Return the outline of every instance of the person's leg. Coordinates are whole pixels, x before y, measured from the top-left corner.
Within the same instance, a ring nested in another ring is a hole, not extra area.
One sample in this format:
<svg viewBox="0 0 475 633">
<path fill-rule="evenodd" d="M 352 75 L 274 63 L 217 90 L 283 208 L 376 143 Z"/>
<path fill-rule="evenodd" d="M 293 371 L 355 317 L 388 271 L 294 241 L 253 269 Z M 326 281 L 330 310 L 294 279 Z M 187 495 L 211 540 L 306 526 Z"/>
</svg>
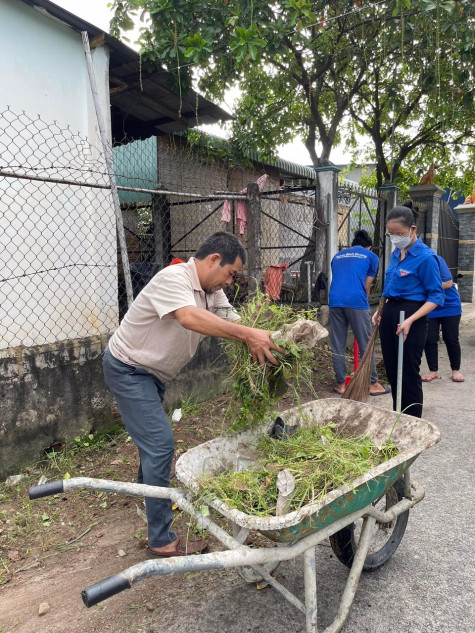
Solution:
<svg viewBox="0 0 475 633">
<path fill-rule="evenodd" d="M 337 385 L 336 390 L 342 394 L 345 389 L 346 367 L 346 346 L 348 326 L 348 320 L 346 316 L 344 308 L 330 308 L 329 312 L 330 320 L 330 335 L 332 354 L 332 358 L 336 381 Z"/>
<path fill-rule="evenodd" d="M 346 309 L 349 322 L 359 347 L 359 357 L 361 359 L 365 351 L 371 336 L 372 325 L 371 322 L 371 316 L 369 310 Z M 370 391 L 372 393 L 386 393 L 386 389 L 378 382 L 375 359 L 373 353 L 370 383 L 371 384 Z"/>
<path fill-rule="evenodd" d="M 423 382 L 430 382 L 438 378 L 438 346 L 440 325 L 442 318 L 428 318 L 428 327 L 427 338 L 424 350 L 427 362 L 430 371 L 421 378 Z"/>
<path fill-rule="evenodd" d="M 397 363 L 398 355 L 398 337 L 396 333 L 397 326 L 399 322 L 399 306 L 393 302 L 389 301 L 384 306 L 381 320 L 379 330 L 382 353 L 387 377 L 391 387 L 393 402 L 393 409 L 396 410 Z"/>
<path fill-rule="evenodd" d="M 170 468 L 174 450 L 174 440 L 169 421 L 162 405 L 162 400 L 165 393 L 165 385 L 147 371 L 126 365 L 115 359 L 107 349 L 103 357 L 104 373 L 107 385 L 115 397 L 121 416 L 132 439 L 138 448 L 140 457 L 139 479 L 145 484 L 168 487 Z M 148 525 L 148 547 L 159 548 L 173 543 L 178 538 L 171 528 L 173 517 L 170 500 L 146 498 L 146 505 Z"/>
<path fill-rule="evenodd" d="M 460 373 L 461 357 L 461 350 L 459 340 L 459 327 L 461 315 L 443 317 L 441 320 L 443 340 L 446 346 L 452 371 L 452 380 L 455 382 L 464 382 L 464 376 Z"/>
</svg>

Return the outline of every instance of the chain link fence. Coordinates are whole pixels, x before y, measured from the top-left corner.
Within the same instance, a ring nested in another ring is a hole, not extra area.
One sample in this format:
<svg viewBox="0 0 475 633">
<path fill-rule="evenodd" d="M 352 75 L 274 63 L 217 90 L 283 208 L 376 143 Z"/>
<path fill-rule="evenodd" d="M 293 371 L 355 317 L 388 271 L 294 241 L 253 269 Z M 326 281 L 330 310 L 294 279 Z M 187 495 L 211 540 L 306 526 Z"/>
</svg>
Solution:
<svg viewBox="0 0 475 633">
<path fill-rule="evenodd" d="M 117 259 L 115 250 L 115 222 L 110 191 L 107 184 L 105 164 L 101 152 L 69 128 L 7 109 L 0 114 L 0 300 L 0 349 L 22 345 L 26 346 L 47 344 L 59 340 L 82 338 L 111 331 L 117 324 Z"/>
<path fill-rule="evenodd" d="M 222 158 L 194 150 L 183 137 L 153 137 L 143 141 L 123 139 L 113 147 L 114 167 L 127 248 L 126 271 L 123 266 L 117 234 L 117 216 L 103 152 L 69 127 L 8 109 L 0 113 L 0 279 L 0 350 L 107 334 L 114 330 L 127 309 L 126 278 L 129 273 L 135 297 L 156 272 L 176 258 L 187 260 L 210 234 L 224 229 L 240 236 L 249 254 L 248 265 L 228 293 L 232 300 L 245 298 L 251 276 L 276 299 L 294 301 L 299 293 L 299 280 L 303 261 L 314 250 L 315 186 L 311 181 L 296 182 L 293 187 L 285 186 L 278 168 L 253 162 L 242 168 Z M 251 200 L 247 185 L 258 182 L 257 202 Z"/>
<path fill-rule="evenodd" d="M 232 301 L 242 301 L 248 294 L 250 277 L 257 278 L 266 288 L 274 299 L 282 298 L 292 300 L 298 292 L 299 264 L 311 240 L 315 211 L 315 187 L 302 180 L 285 187 L 277 168 L 249 163 L 246 167 L 238 167 L 206 151 L 194 150 L 182 137 L 160 137 L 141 141 L 123 142 L 113 150 L 118 184 L 124 187 L 136 187 L 137 191 L 120 191 L 119 195 L 129 249 L 134 294 L 139 291 L 160 268 L 177 258 L 186 260 L 193 255 L 205 238 L 217 231 L 226 230 L 239 236 L 249 253 L 249 264 L 226 292 Z M 249 199 L 248 185 L 256 182 L 259 189 L 258 208 L 254 208 L 254 217 L 259 216 L 258 235 L 249 235 Z M 156 189 L 156 193 L 139 191 L 145 187 Z"/>
</svg>

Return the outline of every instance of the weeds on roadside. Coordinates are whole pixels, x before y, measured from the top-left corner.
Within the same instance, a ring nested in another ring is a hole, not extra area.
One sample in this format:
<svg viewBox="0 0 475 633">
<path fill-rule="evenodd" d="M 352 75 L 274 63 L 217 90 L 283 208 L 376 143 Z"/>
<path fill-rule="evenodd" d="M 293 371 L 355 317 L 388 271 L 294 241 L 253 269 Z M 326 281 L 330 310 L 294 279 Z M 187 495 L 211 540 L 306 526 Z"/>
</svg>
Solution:
<svg viewBox="0 0 475 633">
<path fill-rule="evenodd" d="M 126 434 L 122 426 L 118 426 L 103 433 L 85 434 L 75 437 L 74 442 L 61 448 L 54 447 L 46 451 L 44 459 L 24 471 L 22 480 L 15 487 L 0 486 L 0 586 L 11 578 L 12 562 L 8 556 L 20 549 L 22 557 L 32 551 L 44 552 L 52 546 L 60 533 L 69 535 L 74 528 L 74 524 L 65 522 L 61 500 L 62 495 L 56 495 L 39 501 L 31 502 L 28 498 L 28 487 L 45 480 L 64 479 L 84 473 L 85 464 L 92 461 L 92 455 L 96 455 L 95 464 L 96 469 L 104 464 L 104 469 L 111 475 L 116 474 L 110 463 L 110 453 L 107 449 L 115 446 Z M 95 499 L 82 516 L 82 520 L 90 520 L 97 511 L 106 510 L 108 503 L 95 492 L 78 490 L 77 495 Z M 118 459 L 119 464 L 124 462 Z M 100 454 L 97 449 L 102 449 Z"/>
<path fill-rule="evenodd" d="M 204 402 L 198 402 L 196 394 L 192 393 L 187 397 L 181 399 L 180 407 L 182 412 L 182 418 L 187 418 L 199 416 L 202 411 L 204 410 L 205 404 Z"/>
</svg>

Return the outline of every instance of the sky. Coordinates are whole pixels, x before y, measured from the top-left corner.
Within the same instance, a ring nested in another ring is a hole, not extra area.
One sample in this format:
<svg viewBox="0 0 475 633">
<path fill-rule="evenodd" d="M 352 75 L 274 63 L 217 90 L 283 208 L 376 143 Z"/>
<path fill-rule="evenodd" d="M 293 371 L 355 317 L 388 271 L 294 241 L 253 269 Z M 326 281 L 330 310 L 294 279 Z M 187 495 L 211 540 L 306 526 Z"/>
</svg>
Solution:
<svg viewBox="0 0 475 633">
<path fill-rule="evenodd" d="M 51 0 L 56 4 L 88 22 L 106 31 L 109 31 L 109 23 L 112 16 L 112 11 L 107 5 L 112 0 Z M 278 155 L 283 158 L 289 161 L 300 164 L 311 164 L 309 155 L 303 143 L 296 139 L 295 141 L 279 148 L 278 149 Z M 350 156 L 338 147 L 333 149 L 331 156 L 331 160 L 336 164 L 344 164 L 350 162 Z M 218 125 L 202 126 L 207 132 L 221 136 L 225 136 L 223 131 Z M 225 109 L 232 113 L 233 102 L 233 97 L 232 94 L 225 98 L 225 103 L 219 104 Z M 128 35 L 131 42 L 128 46 L 132 46 L 133 38 L 138 35 L 138 30 Z"/>
</svg>

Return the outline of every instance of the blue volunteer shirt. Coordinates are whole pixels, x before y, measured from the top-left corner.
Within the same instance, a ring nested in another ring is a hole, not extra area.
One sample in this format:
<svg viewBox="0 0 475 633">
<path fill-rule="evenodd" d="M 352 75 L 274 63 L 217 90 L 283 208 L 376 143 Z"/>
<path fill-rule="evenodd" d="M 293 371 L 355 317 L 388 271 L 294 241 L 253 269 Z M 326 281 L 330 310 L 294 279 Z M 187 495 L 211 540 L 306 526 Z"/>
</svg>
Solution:
<svg viewBox="0 0 475 633">
<path fill-rule="evenodd" d="M 426 302 L 429 301 L 443 307 L 445 299 L 437 256 L 430 248 L 425 245 L 419 237 L 407 252 L 403 261 L 399 262 L 401 250 L 397 248 L 392 253 L 389 266 L 386 272 L 386 277 L 383 292 L 383 297 Z"/>
<path fill-rule="evenodd" d="M 441 307 L 439 306 L 427 315 L 430 318 L 435 318 L 460 315 L 462 313 L 461 300 L 459 293 L 454 284 L 449 288 L 444 289 L 445 299 L 444 305 Z M 448 267 L 445 261 L 441 256 L 436 256 L 439 263 L 441 278 L 442 282 L 448 281 L 452 281 L 452 276 Z"/>
<path fill-rule="evenodd" d="M 332 273 L 332 279 L 329 296 L 329 308 L 341 307 L 368 310 L 369 306 L 365 287 L 366 277 L 376 277 L 379 264 L 379 258 L 369 250 L 361 246 L 355 246 L 344 250 L 334 256 L 331 263 Z"/>
</svg>

